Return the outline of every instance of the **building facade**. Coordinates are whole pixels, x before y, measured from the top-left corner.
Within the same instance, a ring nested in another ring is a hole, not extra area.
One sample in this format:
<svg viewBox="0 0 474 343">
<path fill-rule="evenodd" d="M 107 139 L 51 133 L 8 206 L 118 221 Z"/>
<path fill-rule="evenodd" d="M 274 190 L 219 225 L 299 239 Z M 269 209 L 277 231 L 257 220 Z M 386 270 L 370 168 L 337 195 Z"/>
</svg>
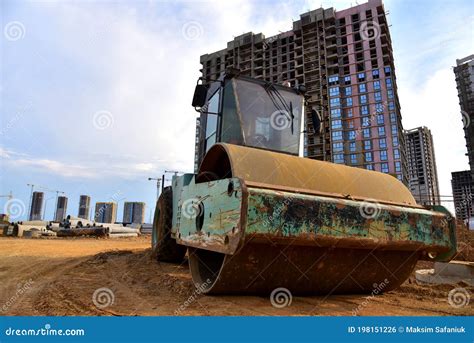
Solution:
<svg viewBox="0 0 474 343">
<path fill-rule="evenodd" d="M 451 180 L 453 192 L 456 219 L 466 220 L 472 216 L 472 205 L 474 184 L 473 183 L 470 169 L 465 171 L 452 172 L 452 180 Z"/>
<path fill-rule="evenodd" d="M 86 195 L 80 195 L 79 203 L 78 216 L 80 218 L 85 219 L 89 219 L 90 213 L 90 204 L 91 200 L 90 196 Z"/>
<path fill-rule="evenodd" d="M 463 123 L 467 150 L 467 155 L 469 159 L 470 168 L 474 176 L 474 54 L 464 58 L 456 60 L 456 65 L 454 68 L 455 77 Z"/>
<path fill-rule="evenodd" d="M 97 202 L 95 208 L 94 222 L 105 223 L 114 223 L 116 222 L 117 210 L 117 203 L 113 202 Z"/>
<path fill-rule="evenodd" d="M 470 170 L 454 172 L 452 174 L 452 188 L 456 215 L 457 219 L 468 220 L 472 215 L 473 210 L 472 201 L 474 185 L 474 54 L 470 56 L 456 60 L 456 65 L 454 71 L 460 106 L 466 142 L 467 154 L 469 160 Z"/>
<path fill-rule="evenodd" d="M 146 209 L 146 204 L 143 202 L 125 202 L 124 205 L 123 219 L 123 223 L 129 223 L 140 224 L 144 223 L 145 219 Z"/>
<path fill-rule="evenodd" d="M 218 78 L 221 72 L 230 67 L 239 69 L 242 74 L 274 83 L 289 82 L 292 86 L 305 85 L 309 99 L 305 121 L 306 133 L 304 148 L 304 157 L 330 161 L 392 174 L 402 181 L 408 183 L 403 130 L 399 104 L 391 39 L 382 0 L 370 0 L 363 4 L 340 11 L 322 8 L 302 14 L 299 20 L 293 22 L 293 30 L 266 39 L 263 34 L 246 33 L 231 40 L 225 49 L 201 56 L 202 74 L 205 79 L 210 80 Z M 322 118 L 321 132 L 314 132 L 310 118 L 310 109 L 316 109 Z M 202 143 L 205 119 L 202 113 L 198 141 Z"/>
<path fill-rule="evenodd" d="M 64 196 L 58 196 L 57 201 L 55 215 L 54 221 L 58 222 L 62 222 L 66 217 L 67 213 L 67 210 L 68 198 Z"/>
<path fill-rule="evenodd" d="M 44 193 L 36 191 L 32 193 L 31 205 L 30 210 L 29 220 L 40 220 L 42 219 L 43 211 Z"/>
<path fill-rule="evenodd" d="M 407 159 L 409 188 L 419 205 L 440 205 L 440 200 L 439 187 L 435 156 L 433 140 L 431 132 L 427 127 L 419 127 L 414 129 L 405 131 L 406 153 Z"/>
</svg>

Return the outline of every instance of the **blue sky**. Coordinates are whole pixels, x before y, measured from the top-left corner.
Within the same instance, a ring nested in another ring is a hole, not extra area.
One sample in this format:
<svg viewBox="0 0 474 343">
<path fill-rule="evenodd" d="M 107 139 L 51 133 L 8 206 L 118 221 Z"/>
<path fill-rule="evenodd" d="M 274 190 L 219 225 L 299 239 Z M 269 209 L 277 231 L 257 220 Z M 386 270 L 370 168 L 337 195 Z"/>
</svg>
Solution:
<svg viewBox="0 0 474 343">
<path fill-rule="evenodd" d="M 146 178 L 161 175 L 164 170 L 193 171 L 195 113 L 190 104 L 194 86 L 199 73 L 199 55 L 224 48 L 231 38 L 248 31 L 261 32 L 268 36 L 290 29 L 300 13 L 323 6 L 344 9 L 351 5 L 351 1 L 113 1 L 64 2 L 58 1 L 0 1 L 0 116 L 1 194 L 11 192 L 28 207 L 29 189 L 26 184 L 31 183 L 67 192 L 70 213 L 76 216 L 79 194 L 91 194 L 92 201 L 119 200 L 119 220 L 122 214 L 123 201 L 146 201 L 149 216 L 154 206 L 156 186 Z M 394 49 L 397 78 L 404 128 L 427 125 L 433 132 L 442 194 L 451 194 L 450 171 L 468 169 L 460 112 L 452 68 L 456 59 L 474 53 L 474 3 L 470 1 L 402 1 L 385 1 Z M 46 192 L 46 217 L 51 218 L 54 208 L 54 193 Z M 7 200 L 0 197 L 0 211 Z"/>
</svg>

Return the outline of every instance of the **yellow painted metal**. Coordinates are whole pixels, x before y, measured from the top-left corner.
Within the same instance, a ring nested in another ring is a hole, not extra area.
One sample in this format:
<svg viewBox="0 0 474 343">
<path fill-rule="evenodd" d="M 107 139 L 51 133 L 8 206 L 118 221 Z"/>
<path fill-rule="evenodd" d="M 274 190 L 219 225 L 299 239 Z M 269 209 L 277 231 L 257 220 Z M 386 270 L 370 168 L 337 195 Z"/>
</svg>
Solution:
<svg viewBox="0 0 474 343">
<path fill-rule="evenodd" d="M 321 161 L 258 149 L 229 144 L 220 143 L 213 146 L 206 155 L 201 165 L 198 179 L 204 180 L 204 176 L 214 175 L 214 177 L 222 178 L 237 177 L 243 179 L 246 183 L 271 188 L 315 193 L 325 195 L 363 200 L 374 201 L 391 204 L 399 204 L 407 206 L 419 207 L 407 187 L 393 176 L 378 172 Z"/>
</svg>

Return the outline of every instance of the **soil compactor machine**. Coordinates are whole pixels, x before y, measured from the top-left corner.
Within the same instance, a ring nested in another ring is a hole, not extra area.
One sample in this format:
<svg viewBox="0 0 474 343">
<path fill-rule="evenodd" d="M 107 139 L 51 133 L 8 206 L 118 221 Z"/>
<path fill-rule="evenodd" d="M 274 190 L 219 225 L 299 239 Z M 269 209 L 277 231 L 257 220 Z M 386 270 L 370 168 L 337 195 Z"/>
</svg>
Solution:
<svg viewBox="0 0 474 343">
<path fill-rule="evenodd" d="M 227 72 L 209 85 L 197 84 L 192 105 L 201 112 L 201 136 L 197 157 L 200 166 L 196 174 L 174 175 L 171 186 L 164 189 L 157 203 L 153 227 L 152 248 L 159 261 L 182 262 L 187 251 L 193 282 L 201 292 L 209 294 L 268 294 L 278 287 L 285 287 L 293 294 L 371 293 L 376 289 L 380 292 L 394 289 L 408 278 L 418 260 L 449 261 L 456 252 L 454 220 L 444 207 L 438 206 L 429 209 L 417 205 L 409 190 L 393 175 L 327 162 L 299 157 L 304 109 L 304 90 L 272 84 L 240 75 L 236 72 Z M 317 112 L 312 111 L 313 126 L 319 126 Z"/>
</svg>

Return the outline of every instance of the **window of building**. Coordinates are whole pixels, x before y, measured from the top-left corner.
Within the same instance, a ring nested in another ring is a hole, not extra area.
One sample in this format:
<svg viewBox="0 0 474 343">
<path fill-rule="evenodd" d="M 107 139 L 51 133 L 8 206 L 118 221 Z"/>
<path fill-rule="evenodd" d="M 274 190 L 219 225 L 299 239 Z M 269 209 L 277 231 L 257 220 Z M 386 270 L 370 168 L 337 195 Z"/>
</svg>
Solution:
<svg viewBox="0 0 474 343">
<path fill-rule="evenodd" d="M 334 118 L 340 118 L 341 116 L 341 109 L 339 108 L 334 108 L 336 109 L 331 109 L 331 117 Z"/>
<path fill-rule="evenodd" d="M 381 171 L 384 173 L 388 173 L 389 171 L 388 163 L 382 163 L 381 166 Z"/>
<path fill-rule="evenodd" d="M 393 145 L 394 147 L 398 147 L 399 145 L 398 137 L 397 136 L 393 136 L 392 139 Z"/>
<path fill-rule="evenodd" d="M 395 106 L 394 101 L 390 101 L 388 104 L 388 109 L 391 111 L 395 110 Z"/>
<path fill-rule="evenodd" d="M 384 67 L 385 76 L 390 76 L 391 74 L 391 67 L 389 66 L 385 66 L 387 67 Z"/>
<path fill-rule="evenodd" d="M 351 163 L 352 165 L 356 165 L 357 163 L 357 154 L 352 154 L 350 155 Z"/>
<path fill-rule="evenodd" d="M 350 76 L 346 76 L 345 75 L 344 80 L 345 85 L 350 85 L 351 83 L 351 78 Z"/>
<path fill-rule="evenodd" d="M 384 109 L 384 107 L 382 103 L 376 103 L 375 107 L 376 109 L 376 113 L 383 113 Z"/>
<path fill-rule="evenodd" d="M 378 69 L 374 69 L 372 72 L 373 79 L 378 79 L 379 77 L 379 71 Z"/>
<path fill-rule="evenodd" d="M 387 147 L 386 140 L 385 138 L 380 138 L 379 141 L 379 148 L 382 149 L 386 148 Z"/>
<path fill-rule="evenodd" d="M 355 152 L 356 150 L 356 143 L 354 142 L 350 142 L 349 144 L 349 148 L 350 152 Z"/>
<path fill-rule="evenodd" d="M 372 149 L 372 145 L 371 140 L 364 140 L 364 149 L 366 150 L 370 150 Z"/>
<path fill-rule="evenodd" d="M 382 161 L 386 161 L 388 157 L 387 156 L 387 150 L 380 150 L 380 160 Z"/>
<path fill-rule="evenodd" d="M 369 113 L 369 109 L 367 105 L 364 105 L 360 107 L 360 114 L 363 115 L 368 115 Z"/>
<path fill-rule="evenodd" d="M 365 165 L 365 168 L 368 170 L 372 170 L 373 172 L 374 169 L 372 164 L 369 164 Z"/>
<path fill-rule="evenodd" d="M 337 153 L 338 152 L 342 152 L 343 150 L 343 143 L 341 142 L 336 142 L 338 143 L 334 143 L 332 144 L 333 150 L 333 152 Z"/>
<path fill-rule="evenodd" d="M 380 90 L 380 81 L 378 80 L 373 82 L 373 86 L 374 90 Z"/>
<path fill-rule="evenodd" d="M 384 115 L 382 114 L 378 114 L 377 117 L 377 124 L 379 125 L 383 125 L 384 123 Z"/>
<path fill-rule="evenodd" d="M 353 104 L 352 97 L 349 97 L 345 99 L 345 106 L 347 107 L 351 107 Z"/>
<path fill-rule="evenodd" d="M 347 131 L 347 134 L 348 140 L 355 140 L 356 136 L 356 134 L 354 130 L 351 130 Z"/>
<path fill-rule="evenodd" d="M 328 82 L 330 86 L 335 85 L 339 83 L 339 77 L 336 75 L 332 76 L 330 76 L 328 80 Z"/>
<path fill-rule="evenodd" d="M 349 118 L 353 117 L 353 113 L 352 108 L 348 108 L 350 109 L 346 109 L 344 110 L 345 112 L 346 117 Z"/>
<path fill-rule="evenodd" d="M 394 149 L 394 158 L 396 159 L 400 159 L 400 153 L 399 149 Z"/>
<path fill-rule="evenodd" d="M 394 112 L 390 112 L 390 121 L 391 123 L 395 123 L 396 121 L 396 116 Z"/>
<path fill-rule="evenodd" d="M 336 120 L 332 120 L 331 124 L 331 128 L 334 129 L 342 129 L 342 121 L 339 119 L 334 119 Z"/>
<path fill-rule="evenodd" d="M 345 87 L 344 90 L 345 96 L 351 96 L 352 94 L 352 89 L 349 85 L 349 87 Z"/>
<path fill-rule="evenodd" d="M 362 127 L 366 127 L 370 126 L 370 120 L 368 116 L 363 117 L 361 118 L 362 126 Z"/>
<path fill-rule="evenodd" d="M 402 176 L 401 174 L 397 174 L 397 178 L 398 180 L 403 181 Z"/>
<path fill-rule="evenodd" d="M 372 152 L 365 152 L 365 161 L 368 162 L 372 162 L 373 160 Z"/>
<path fill-rule="evenodd" d="M 340 106 L 340 98 L 338 97 L 336 98 L 331 98 L 330 101 L 330 105 L 331 107 Z"/>
<path fill-rule="evenodd" d="M 331 87 L 330 86 L 329 91 L 330 96 L 339 96 L 339 87 Z"/>
<path fill-rule="evenodd" d="M 365 73 L 361 72 L 363 73 L 359 73 L 357 74 L 358 80 L 358 82 L 362 82 L 365 81 Z"/>
<path fill-rule="evenodd" d="M 379 136 L 385 136 L 385 128 L 384 126 L 380 126 L 379 128 L 378 126 L 378 132 Z"/>
<path fill-rule="evenodd" d="M 359 100 L 360 98 L 360 104 L 366 104 L 367 102 L 367 95 L 360 95 Z"/>
<path fill-rule="evenodd" d="M 343 140 L 343 138 L 342 131 L 333 131 L 332 134 L 332 140 L 334 141 L 338 141 Z"/>
<path fill-rule="evenodd" d="M 394 98 L 394 94 L 392 89 L 388 89 L 390 90 L 387 90 L 387 96 L 389 99 L 393 99 Z"/>
<path fill-rule="evenodd" d="M 376 92 L 374 94 L 375 101 L 379 101 L 378 102 L 382 101 L 382 96 L 380 91 Z"/>
<path fill-rule="evenodd" d="M 359 93 L 363 93 L 367 92 L 366 85 L 365 83 L 361 83 L 363 84 L 359 84 Z"/>
<path fill-rule="evenodd" d="M 336 163 L 344 163 L 344 154 L 334 154 L 333 157 L 333 162 Z"/>
<path fill-rule="evenodd" d="M 396 135 L 398 133 L 398 129 L 396 124 L 392 124 L 391 127 L 391 129 L 392 135 Z"/>
<path fill-rule="evenodd" d="M 398 161 L 396 161 L 395 164 L 395 171 L 397 172 L 401 172 L 401 163 Z"/>
<path fill-rule="evenodd" d="M 371 134 L 370 129 L 366 128 L 367 129 L 363 129 L 363 137 L 366 138 L 370 138 L 371 136 Z"/>
<path fill-rule="evenodd" d="M 392 87 L 392 82 L 391 78 L 388 78 L 385 80 L 387 89 L 391 89 Z"/>
</svg>

